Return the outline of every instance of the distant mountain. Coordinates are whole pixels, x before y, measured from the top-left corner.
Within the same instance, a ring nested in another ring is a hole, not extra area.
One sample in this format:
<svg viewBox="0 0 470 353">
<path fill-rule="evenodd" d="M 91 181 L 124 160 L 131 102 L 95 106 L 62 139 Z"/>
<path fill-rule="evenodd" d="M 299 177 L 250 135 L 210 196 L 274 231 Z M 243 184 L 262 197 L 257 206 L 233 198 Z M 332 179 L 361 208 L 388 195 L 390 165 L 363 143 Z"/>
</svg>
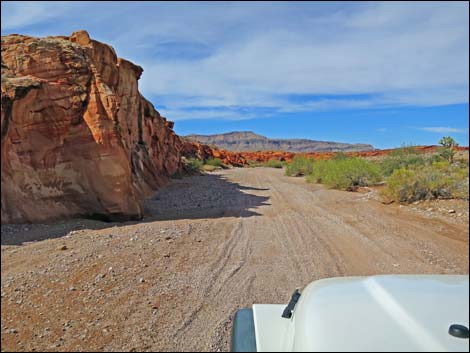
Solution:
<svg viewBox="0 0 470 353">
<path fill-rule="evenodd" d="M 318 141 L 306 139 L 270 139 L 266 137 L 250 131 L 243 131 L 241 132 L 231 132 L 223 134 L 207 135 L 194 135 L 196 134 L 187 135 L 186 138 L 205 144 L 214 145 L 222 149 L 233 151 L 265 151 L 269 150 L 295 152 L 313 152 L 332 151 L 337 152 L 341 151 L 345 152 L 374 150 L 373 146 L 369 144 L 352 144 L 336 142 L 322 141 Z"/>
</svg>

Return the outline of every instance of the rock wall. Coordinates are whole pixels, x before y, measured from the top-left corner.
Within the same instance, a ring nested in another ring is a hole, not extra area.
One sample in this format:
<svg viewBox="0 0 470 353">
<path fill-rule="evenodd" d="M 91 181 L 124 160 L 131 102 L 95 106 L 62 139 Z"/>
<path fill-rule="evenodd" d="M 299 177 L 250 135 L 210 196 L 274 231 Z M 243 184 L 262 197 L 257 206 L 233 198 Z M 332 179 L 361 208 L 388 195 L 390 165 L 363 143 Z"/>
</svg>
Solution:
<svg viewBox="0 0 470 353">
<path fill-rule="evenodd" d="M 86 31 L 78 31 L 69 36 L 37 38 L 19 35 L 2 36 L 1 129 L 1 223 L 44 221 L 73 216 L 93 216 L 113 220 L 138 219 L 143 216 L 141 199 L 164 183 L 168 177 L 181 168 L 181 141 L 173 131 L 173 124 L 160 115 L 139 92 L 137 82 L 143 71 L 141 67 L 118 57 L 112 47 L 91 39 Z"/>
</svg>

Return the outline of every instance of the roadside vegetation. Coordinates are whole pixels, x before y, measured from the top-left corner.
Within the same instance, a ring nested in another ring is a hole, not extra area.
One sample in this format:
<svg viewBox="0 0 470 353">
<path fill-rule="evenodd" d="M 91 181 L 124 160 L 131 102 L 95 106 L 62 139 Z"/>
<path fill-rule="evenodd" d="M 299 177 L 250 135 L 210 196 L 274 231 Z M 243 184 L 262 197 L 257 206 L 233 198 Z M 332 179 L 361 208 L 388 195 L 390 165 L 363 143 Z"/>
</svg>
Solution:
<svg viewBox="0 0 470 353">
<path fill-rule="evenodd" d="M 211 158 L 206 160 L 202 160 L 195 158 L 183 159 L 185 173 L 190 175 L 199 173 L 203 171 L 210 172 L 219 169 L 226 169 L 229 167 L 224 164 L 222 160 L 218 158 Z M 175 174 L 172 178 L 178 178 L 180 174 Z"/>
<path fill-rule="evenodd" d="M 209 166 L 218 167 L 222 168 L 224 166 L 223 161 L 219 158 L 209 158 L 211 159 L 207 159 L 204 164 Z"/>
<path fill-rule="evenodd" d="M 313 170 L 307 177 L 307 181 L 312 182 L 325 184 L 329 187 L 342 190 L 355 191 L 358 187 L 374 185 L 380 182 L 382 178 L 379 166 L 362 158 L 354 157 L 349 158 L 340 156 L 340 158 L 335 158 L 328 160 L 318 161 L 313 164 Z"/>
<path fill-rule="evenodd" d="M 420 200 L 442 198 L 447 198 L 468 199 L 469 190 L 468 177 L 468 165 L 451 164 L 447 161 L 443 161 L 421 166 L 415 166 L 408 168 L 404 168 L 396 169 L 387 180 L 386 188 L 381 192 L 385 202 L 412 202 Z"/>
<path fill-rule="evenodd" d="M 394 170 L 425 165 L 427 158 L 424 153 L 418 152 L 413 146 L 408 146 L 397 149 L 384 157 L 379 163 L 379 166 L 383 176 L 387 177 L 393 174 Z"/>
<path fill-rule="evenodd" d="M 314 160 L 313 158 L 309 158 L 304 155 L 296 155 L 291 162 L 287 164 L 285 174 L 289 176 L 306 176 L 312 174 L 313 170 Z"/>
<path fill-rule="evenodd" d="M 203 161 L 199 159 L 195 158 L 190 158 L 188 159 L 183 159 L 184 168 L 187 173 L 191 175 L 192 174 L 196 174 L 200 172 L 201 170 L 203 165 Z"/>
<path fill-rule="evenodd" d="M 381 192 L 384 202 L 412 202 L 422 200 L 442 198 L 451 199 L 463 199 L 468 200 L 469 196 L 469 169 L 468 162 L 454 160 L 455 152 L 454 147 L 459 145 L 450 137 L 444 137 L 438 142 L 441 146 L 435 154 L 429 155 L 420 154 L 411 148 L 400 149 L 394 155 L 390 155 L 381 162 L 382 171 L 386 181 L 386 186 Z"/>
<path fill-rule="evenodd" d="M 357 157 L 350 157 L 340 152 L 333 158 L 329 160 L 315 160 L 302 156 L 296 156 L 286 167 L 286 175 L 295 176 L 306 176 L 307 182 L 322 183 L 329 187 L 342 190 L 354 191 L 361 187 L 385 184 L 380 193 L 384 202 L 412 202 L 420 200 L 443 198 L 469 199 L 469 168 L 468 161 L 454 159 L 456 142 L 448 136 L 438 141 L 442 146 L 436 153 L 430 154 L 421 153 L 411 146 L 406 146 L 399 149 L 379 160 L 369 160 Z"/>
<path fill-rule="evenodd" d="M 279 160 L 273 159 L 265 162 L 263 162 L 252 160 L 247 160 L 247 165 L 245 165 L 249 168 L 264 167 L 277 168 L 282 169 L 286 164 L 287 163 Z"/>
</svg>

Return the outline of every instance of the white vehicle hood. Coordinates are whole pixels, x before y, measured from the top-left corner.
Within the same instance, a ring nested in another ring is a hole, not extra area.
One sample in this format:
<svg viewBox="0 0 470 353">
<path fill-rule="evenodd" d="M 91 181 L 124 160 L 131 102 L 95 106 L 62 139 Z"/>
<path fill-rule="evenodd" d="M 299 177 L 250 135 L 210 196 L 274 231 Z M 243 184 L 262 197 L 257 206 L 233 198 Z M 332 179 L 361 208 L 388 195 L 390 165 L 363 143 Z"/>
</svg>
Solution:
<svg viewBox="0 0 470 353">
<path fill-rule="evenodd" d="M 277 328 L 283 327 L 278 344 L 276 351 L 469 351 L 469 340 L 451 336 L 448 331 L 451 324 L 469 325 L 469 287 L 468 276 L 434 275 L 430 276 L 390 275 L 391 276 L 349 277 L 320 280 L 312 283 L 304 289 L 291 319 L 279 319 Z M 254 319 L 262 320 L 264 308 L 254 306 Z M 262 349 L 265 338 L 262 331 L 257 337 Z M 255 323 L 255 328 L 261 327 L 262 322 Z"/>
</svg>

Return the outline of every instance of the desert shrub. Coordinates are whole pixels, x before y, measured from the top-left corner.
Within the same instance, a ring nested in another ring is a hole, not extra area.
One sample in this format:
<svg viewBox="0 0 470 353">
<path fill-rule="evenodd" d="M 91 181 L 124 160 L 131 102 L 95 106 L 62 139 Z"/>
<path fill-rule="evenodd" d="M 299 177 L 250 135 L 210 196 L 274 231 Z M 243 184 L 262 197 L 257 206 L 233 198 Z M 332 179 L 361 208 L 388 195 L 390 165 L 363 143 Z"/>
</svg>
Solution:
<svg viewBox="0 0 470 353">
<path fill-rule="evenodd" d="M 437 162 L 441 162 L 445 160 L 440 154 L 436 153 L 432 154 L 428 157 L 427 162 L 430 164 Z"/>
<path fill-rule="evenodd" d="M 416 172 L 416 171 L 403 168 L 395 169 L 387 181 L 386 188 L 380 193 L 386 202 L 391 202 L 395 201 L 400 202 L 413 202 L 413 201 L 426 198 L 427 193 L 423 184 L 420 180 Z"/>
<path fill-rule="evenodd" d="M 202 167 L 203 163 L 201 160 L 194 158 L 190 158 L 185 161 L 185 168 L 188 173 L 196 173 L 200 171 Z"/>
<path fill-rule="evenodd" d="M 314 164 L 312 173 L 307 176 L 307 181 L 312 182 L 322 183 L 332 188 L 354 191 L 357 187 L 377 184 L 381 179 L 381 174 L 378 166 L 375 164 L 364 159 L 356 157 L 349 158 L 341 158 L 322 161 L 316 161 Z"/>
<path fill-rule="evenodd" d="M 444 137 L 440 139 L 439 144 L 443 146 L 439 149 L 439 155 L 443 158 L 447 160 L 451 163 L 453 162 L 455 153 L 454 147 L 458 146 L 458 143 L 451 137 Z"/>
<path fill-rule="evenodd" d="M 204 171 L 211 172 L 219 168 L 219 167 L 212 165 L 208 164 L 204 164 L 201 169 Z"/>
<path fill-rule="evenodd" d="M 384 158 L 379 164 L 381 171 L 384 176 L 390 176 L 396 170 L 403 168 L 407 168 L 413 166 L 421 166 L 426 164 L 427 158 L 422 153 L 418 153 L 413 147 L 403 147 L 391 153 Z"/>
<path fill-rule="evenodd" d="M 387 181 L 386 188 L 381 192 L 385 202 L 411 202 L 419 200 L 442 198 L 455 198 L 468 199 L 469 188 L 468 175 L 468 168 L 450 164 L 446 161 L 442 161 L 423 166 L 419 166 L 407 169 L 401 168 L 394 171 Z"/>
<path fill-rule="evenodd" d="M 205 162 L 206 165 L 217 167 L 223 167 L 223 161 L 219 158 L 209 158 L 211 159 L 207 159 Z"/>
<path fill-rule="evenodd" d="M 312 173 L 313 172 L 313 168 L 314 160 L 305 156 L 301 155 L 296 155 L 291 162 L 287 164 L 285 174 L 289 176 L 297 176 L 308 175 Z"/>
<path fill-rule="evenodd" d="M 262 165 L 266 167 L 277 168 L 283 168 L 283 162 L 278 160 L 269 160 Z"/>
<path fill-rule="evenodd" d="M 343 152 L 339 151 L 341 152 L 336 152 L 333 158 L 331 159 L 337 160 L 341 160 L 349 158 L 347 154 Z"/>
<path fill-rule="evenodd" d="M 438 151 L 438 154 L 441 158 L 446 160 L 452 163 L 456 152 L 451 148 L 447 147 L 440 147 Z"/>
</svg>

